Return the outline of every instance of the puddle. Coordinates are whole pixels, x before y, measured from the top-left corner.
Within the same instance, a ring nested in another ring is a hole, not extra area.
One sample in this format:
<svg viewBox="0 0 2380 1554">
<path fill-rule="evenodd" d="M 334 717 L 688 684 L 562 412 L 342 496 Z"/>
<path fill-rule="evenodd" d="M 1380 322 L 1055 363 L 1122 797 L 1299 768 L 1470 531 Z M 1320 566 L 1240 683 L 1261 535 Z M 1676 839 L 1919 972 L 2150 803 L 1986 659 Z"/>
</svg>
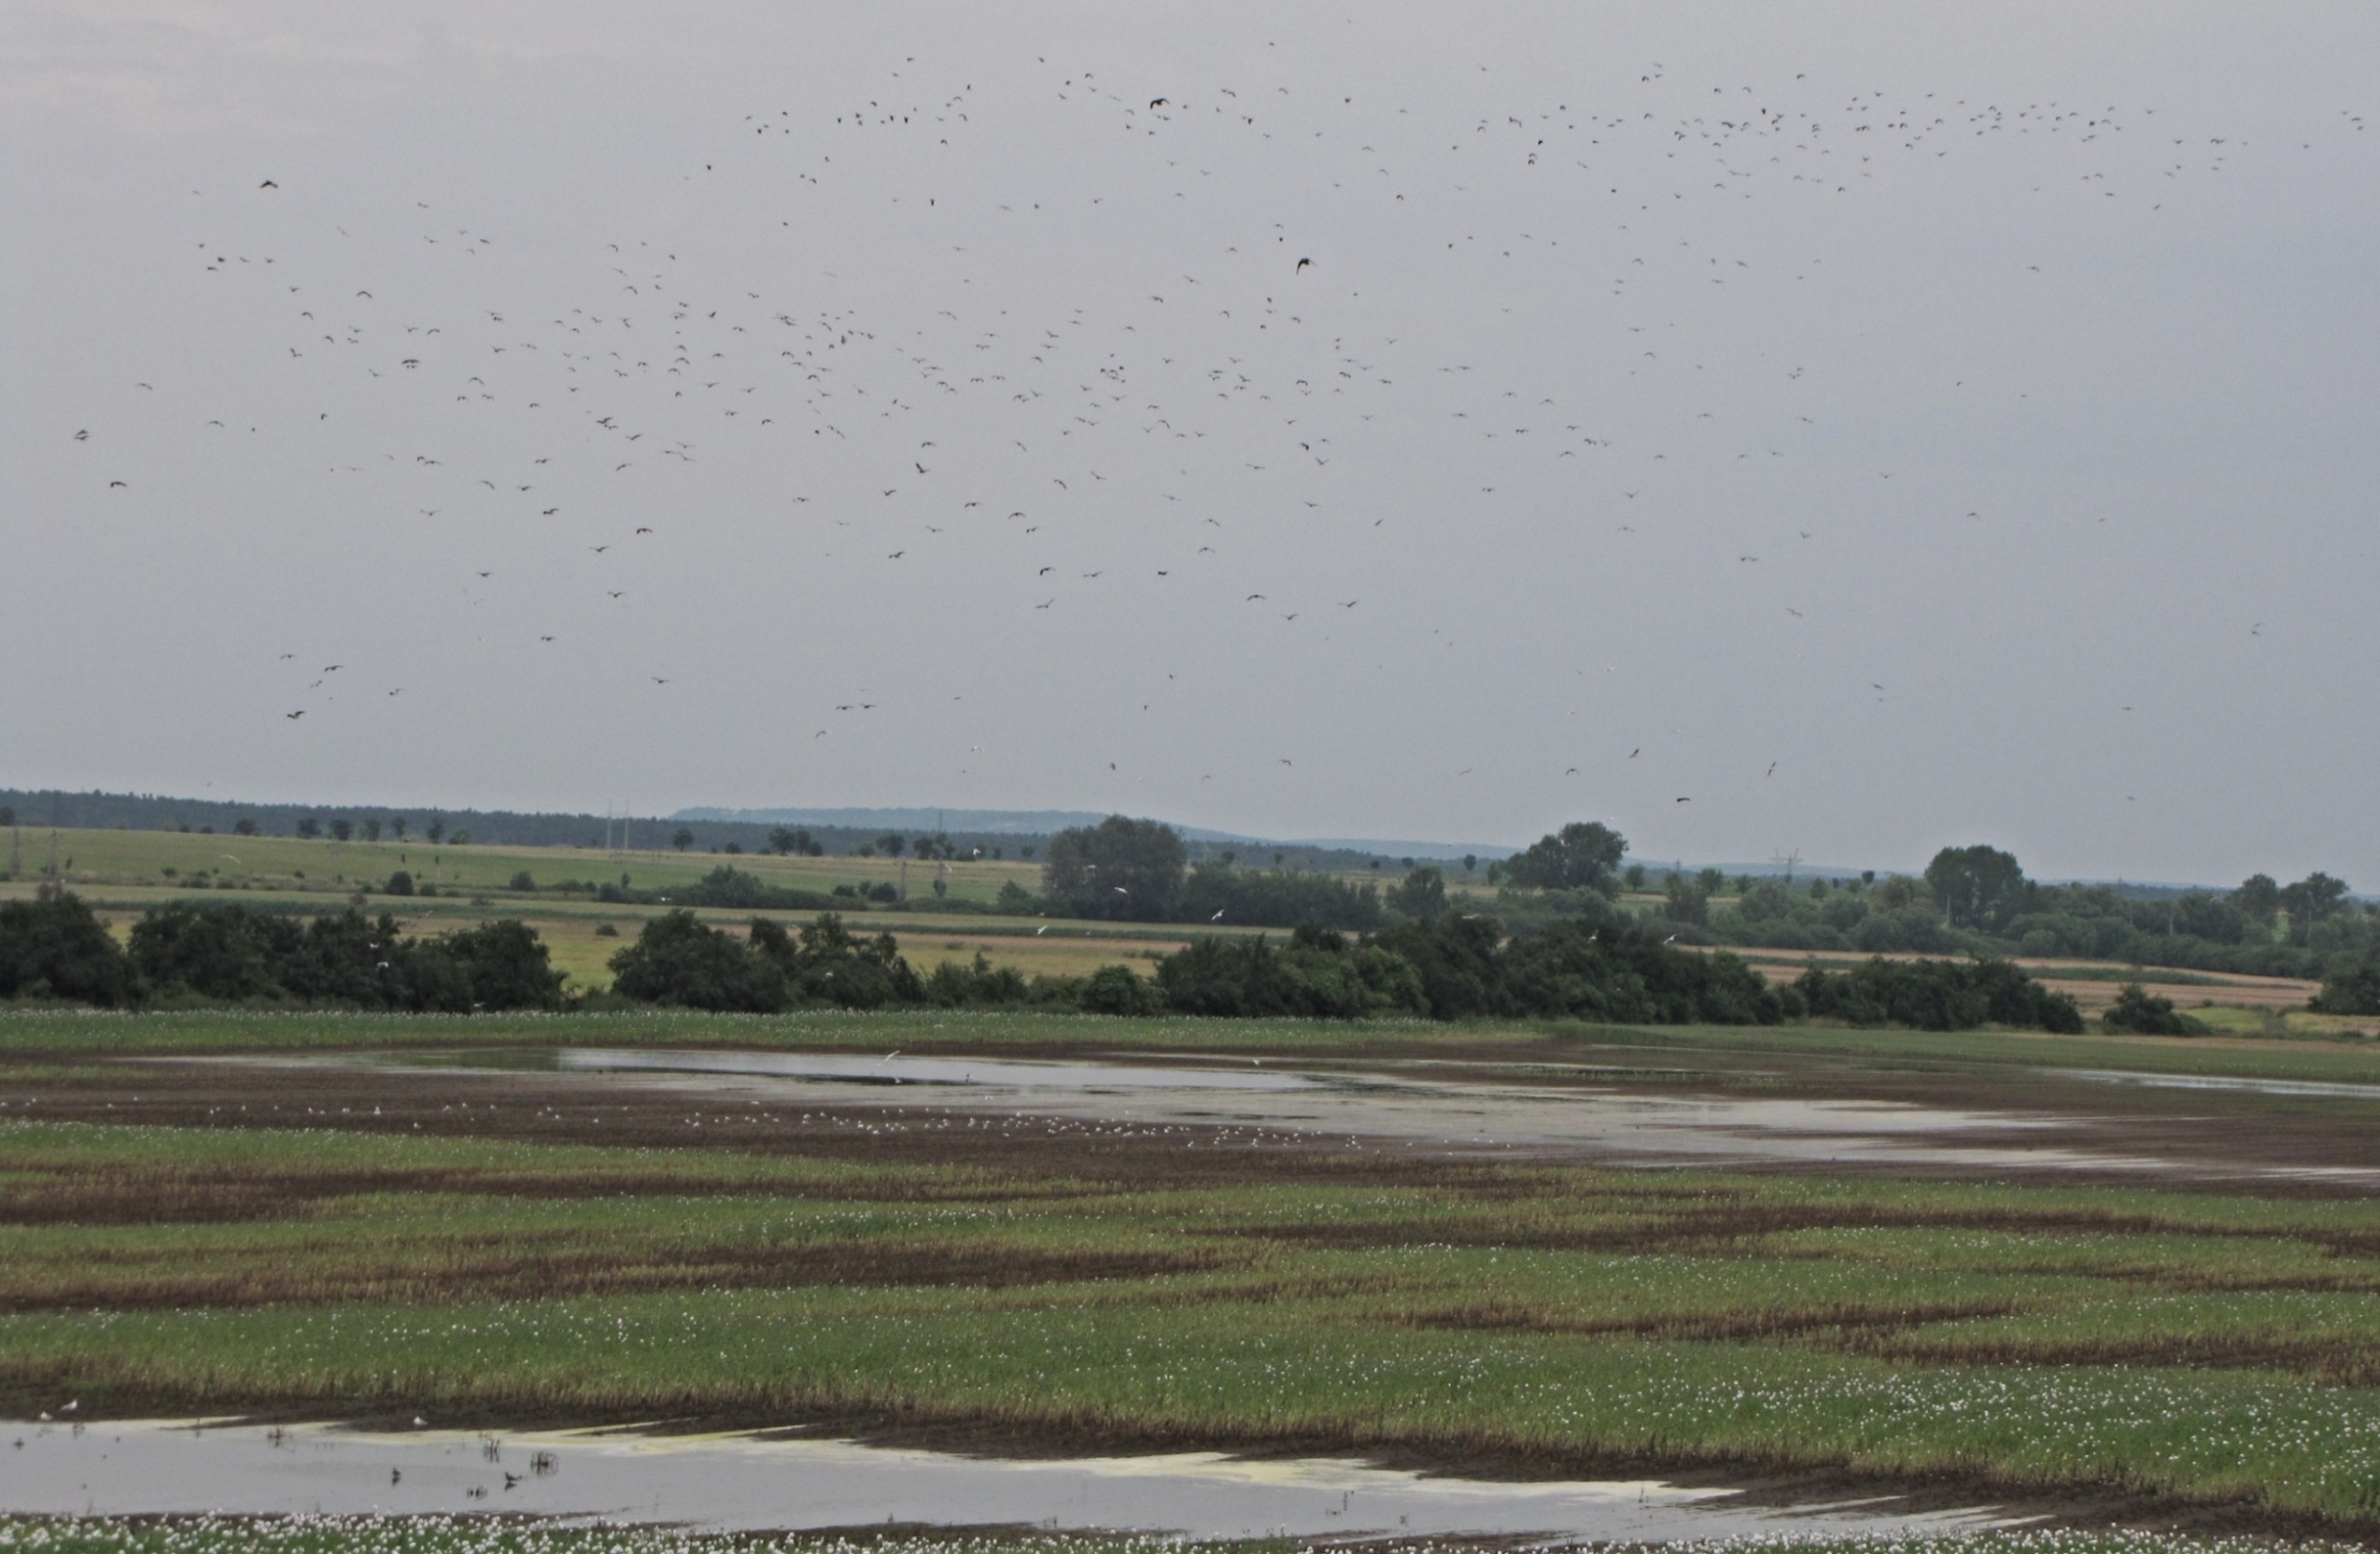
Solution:
<svg viewBox="0 0 2380 1554">
<path fill-rule="evenodd" d="M 1965 1166 L 2162 1169 L 2162 1165 L 2056 1147 L 2040 1136 L 2074 1126 L 2072 1121 L 1882 1101 L 1678 1095 L 1589 1084 L 1550 1087 L 1427 1080 L 1362 1072 L 1069 1062 L 777 1052 L 596 1050 L 558 1052 L 553 1061 L 560 1070 L 739 1095 L 772 1106 L 934 1106 L 966 1111 L 1145 1126 L 1187 1123 L 1476 1150 L 1584 1154 L 1665 1163 L 1930 1163 Z M 1978 1142 L 1990 1135 L 2023 1143 Z"/>
<path fill-rule="evenodd" d="M 888 1521 L 1172 1533 L 1196 1537 L 1518 1534 L 1583 1541 L 1637 1542 L 1721 1538 L 1791 1529 L 1797 1534 L 1969 1530 L 1993 1524 L 1990 1511 L 1876 1512 L 1847 1502 L 1784 1509 L 1743 1505 L 1723 1491 L 1634 1481 L 1498 1482 L 1432 1477 L 1336 1460 L 1245 1462 L 1211 1454 L 1047 1461 L 984 1460 L 834 1441 L 734 1436 L 654 1437 L 595 1432 L 366 1434 L 321 1424 L 271 1429 L 150 1421 L 86 1426 L 26 1425 L 6 1430 L 13 1447 L 0 1453 L 0 1512 L 22 1514 L 405 1514 L 491 1512 L 751 1531 L 852 1527 Z"/>
<path fill-rule="evenodd" d="M 1152 1067 L 1082 1062 L 916 1057 L 894 1053 L 876 1058 L 827 1053 L 587 1050 L 565 1050 L 555 1054 L 555 1066 L 565 1070 L 648 1070 L 772 1075 L 817 1081 L 873 1085 L 984 1086 L 1032 1093 L 1064 1091 L 1104 1094 L 1139 1090 L 1296 1092 L 1313 1090 L 1324 1081 L 1309 1075 L 1252 1064 L 1246 1068 Z"/>
<path fill-rule="evenodd" d="M 2246 1077 L 2056 1068 L 2041 1070 L 2051 1076 L 2092 1082 L 2145 1086 L 2150 1088 L 2242 1093 L 2281 1096 L 2333 1097 L 2380 1099 L 2380 1084 L 2331 1081 L 2274 1080 Z"/>
</svg>

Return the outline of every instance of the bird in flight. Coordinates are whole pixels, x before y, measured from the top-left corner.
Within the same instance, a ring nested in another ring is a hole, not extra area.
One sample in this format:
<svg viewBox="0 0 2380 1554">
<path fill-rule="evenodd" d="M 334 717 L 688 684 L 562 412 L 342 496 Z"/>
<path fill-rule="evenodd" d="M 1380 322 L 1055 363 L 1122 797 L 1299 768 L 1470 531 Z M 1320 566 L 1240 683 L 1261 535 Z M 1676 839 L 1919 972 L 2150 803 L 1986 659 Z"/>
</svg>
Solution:
<svg viewBox="0 0 2380 1554">
<path fill-rule="evenodd" d="M 289 719 L 293 720 L 301 718 L 305 714 L 303 710 L 289 712 L 284 715 Z"/>
<path fill-rule="evenodd" d="M 1293 269 L 1293 274 L 1300 272 L 1313 264 L 1311 258 L 1302 257 L 1297 262 Z"/>
</svg>

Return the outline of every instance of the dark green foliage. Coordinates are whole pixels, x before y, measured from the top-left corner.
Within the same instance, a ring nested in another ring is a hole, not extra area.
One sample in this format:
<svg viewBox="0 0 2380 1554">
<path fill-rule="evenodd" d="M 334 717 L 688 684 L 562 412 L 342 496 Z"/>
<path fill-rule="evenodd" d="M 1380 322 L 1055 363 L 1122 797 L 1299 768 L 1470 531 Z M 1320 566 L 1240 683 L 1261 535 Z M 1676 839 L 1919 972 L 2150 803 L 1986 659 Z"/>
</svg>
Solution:
<svg viewBox="0 0 2380 1554">
<path fill-rule="evenodd" d="M 1001 913 L 1014 915 L 1032 915 L 1039 910 L 1040 898 L 1012 879 L 1003 883 L 995 900 L 995 910 Z"/>
<path fill-rule="evenodd" d="M 2100 1016 L 2104 1027 L 2112 1032 L 2144 1035 L 2188 1035 L 2204 1033 L 2205 1025 L 2179 1013 L 2170 997 L 2148 995 L 2142 985 L 2136 982 L 2125 985 L 2113 1004 Z"/>
<path fill-rule="evenodd" d="M 1571 823 L 1505 862 L 1502 877 L 1507 883 L 1522 888 L 1589 890 L 1605 895 L 1614 895 L 1614 873 L 1627 848 L 1625 838 L 1598 823 Z"/>
<path fill-rule="evenodd" d="M 2008 853 L 1984 845 L 1942 849 L 1928 865 L 1923 876 L 1950 924 L 1960 926 L 1989 927 L 1997 924 L 2006 911 L 2021 904 L 2028 883 L 2017 859 Z"/>
<path fill-rule="evenodd" d="M 1685 953 L 1667 946 L 1652 930 L 1570 921 L 1512 941 L 1502 956 L 1506 1000 L 1515 1012 L 1619 1023 L 1774 1024 L 1783 1017 L 1781 1000 L 1757 973 L 1737 955 Z"/>
<path fill-rule="evenodd" d="M 1378 887 L 1322 874 L 1236 869 L 1220 863 L 1202 865 L 1191 871 L 1172 921 L 1210 922 L 1284 928 L 1310 923 L 1347 931 L 1376 928 L 1386 921 Z M 1437 893 L 1443 906 L 1443 881 Z"/>
<path fill-rule="evenodd" d="M 2079 1035 L 2084 1028 L 2079 1010 L 2069 995 L 2051 993 L 2008 962 L 1927 960 L 1897 962 L 1879 958 L 1845 972 L 1830 972 L 1813 965 L 1792 986 L 1799 1013 L 1852 1025 L 1899 1025 L 1930 1030 L 1962 1030 L 1992 1024 Z"/>
<path fill-rule="evenodd" d="M 774 886 L 753 875 L 722 864 L 692 886 L 673 891 L 673 902 L 695 906 L 742 911 L 831 911 L 836 903 L 829 893 Z"/>
<path fill-rule="evenodd" d="M 537 888 L 532 875 L 527 870 L 519 870 L 514 873 L 509 883 L 508 888 L 517 892 L 532 892 Z"/>
<path fill-rule="evenodd" d="M 2260 872 L 2249 877 L 2230 896 L 2231 903 L 2250 919 L 2268 927 L 2274 922 L 2281 906 L 2280 887 L 2270 875 Z"/>
<path fill-rule="evenodd" d="M 1310 925 L 1296 929 L 1287 948 L 1276 948 L 1268 938 L 1201 938 L 1159 964 L 1157 979 L 1168 1007 L 1187 1014 L 1242 1018 L 1280 1016 L 1348 1019 L 1383 1011 L 1419 1011 L 1420 983 L 1409 963 L 1372 943 L 1352 942 L 1335 931 Z"/>
<path fill-rule="evenodd" d="M 797 939 L 766 918 L 753 920 L 750 946 L 760 958 L 777 970 L 793 1000 L 864 1010 L 922 1002 L 927 995 L 923 982 L 898 953 L 896 942 L 889 933 L 866 940 L 852 934 L 838 915 L 825 911 L 800 931 Z"/>
<path fill-rule="evenodd" d="M 1095 826 L 1067 828 L 1051 837 L 1044 868 L 1044 889 L 1057 910 L 1066 915 L 1101 919 L 1159 922 L 1174 920 L 1181 904 L 1187 855 L 1183 844 L 1170 826 L 1112 814 Z"/>
<path fill-rule="evenodd" d="M 386 885 L 386 894 L 397 897 L 412 897 L 415 890 L 415 880 L 408 870 L 401 869 L 392 872 Z"/>
<path fill-rule="evenodd" d="M 563 975 L 551 968 L 546 948 L 532 929 L 514 920 L 430 938 L 405 939 L 390 916 L 371 921 L 353 911 L 305 920 L 240 905 L 177 904 L 150 910 L 131 932 L 131 958 L 142 976 L 160 992 L 232 1002 L 296 1002 L 424 1013 L 559 1008 Z"/>
<path fill-rule="evenodd" d="M 1020 1006 L 1029 1000 L 1031 991 L 1021 974 L 1011 968 L 993 968 L 979 951 L 970 966 L 950 961 L 941 962 L 925 977 L 922 986 L 925 1000 L 943 1007 Z"/>
<path fill-rule="evenodd" d="M 1390 928 L 1375 938 L 1376 945 L 1408 963 L 1422 986 L 1421 1010 L 1439 1020 L 1450 1020 L 1510 1013 L 1499 952 L 1501 929 L 1497 920 L 1486 916 L 1449 914 L 1432 920 Z"/>
<path fill-rule="evenodd" d="M 1436 916 L 1447 910 L 1447 897 L 1443 870 L 1433 865 L 1412 869 L 1401 883 L 1387 892 L 1386 905 L 1407 917 L 1425 919 Z"/>
<path fill-rule="evenodd" d="M 69 894 L 48 900 L 0 902 L 0 997 L 60 998 L 117 1007 L 136 1001 L 140 990 L 130 960 L 82 900 Z"/>
<path fill-rule="evenodd" d="M 1661 909 L 1663 916 L 1672 922 L 1700 925 L 1708 925 L 1711 887 L 1698 879 L 1690 880 L 1674 871 L 1667 876 L 1665 883 L 1665 899 Z"/>
<path fill-rule="evenodd" d="M 2308 1006 L 2317 1012 L 2350 1015 L 2380 1015 L 2380 953 L 2374 953 L 2353 964 L 2338 967 L 2326 978 L 2321 993 Z"/>
<path fill-rule="evenodd" d="M 615 995 L 639 1001 L 718 1011 L 773 1012 L 786 1009 L 790 1000 L 785 975 L 777 963 L 744 939 L 703 925 L 691 911 L 677 910 L 646 922 L 637 939 L 610 957 Z"/>
<path fill-rule="evenodd" d="M 1078 995 L 1079 1006 L 1087 1013 L 1124 1016 L 1145 1016 L 1162 1013 L 1165 1008 L 1165 995 L 1160 987 L 1123 965 L 1111 965 L 1097 968 L 1082 984 Z"/>
</svg>

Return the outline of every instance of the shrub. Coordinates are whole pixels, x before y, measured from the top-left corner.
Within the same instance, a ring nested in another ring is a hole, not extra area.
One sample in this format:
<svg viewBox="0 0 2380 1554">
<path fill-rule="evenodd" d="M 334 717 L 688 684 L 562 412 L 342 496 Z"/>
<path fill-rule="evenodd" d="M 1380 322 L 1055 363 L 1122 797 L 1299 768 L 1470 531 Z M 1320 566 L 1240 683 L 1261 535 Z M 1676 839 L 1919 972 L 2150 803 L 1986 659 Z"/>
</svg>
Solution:
<svg viewBox="0 0 2380 1554">
<path fill-rule="evenodd" d="M 2380 952 L 2366 955 L 2360 962 L 2338 968 L 2326 977 L 2321 993 L 2310 1002 L 2310 1008 L 2318 1012 L 2351 1015 L 2380 1015 Z"/>
<path fill-rule="evenodd" d="M 0 902 L 0 997 L 63 998 L 117 1007 L 136 1001 L 140 990 L 130 960 L 104 925 L 78 897 L 68 894 L 48 900 Z"/>
<path fill-rule="evenodd" d="M 532 892 L 537 888 L 531 873 L 526 870 L 515 871 L 509 883 L 508 888 L 516 892 Z"/>
<path fill-rule="evenodd" d="M 2140 982 L 2126 984 L 2115 1001 L 2101 1016 L 2102 1024 L 2110 1032 L 2148 1035 L 2188 1035 L 2204 1033 L 2206 1028 L 2203 1023 L 2179 1013 L 2170 997 L 2148 995 Z"/>
<path fill-rule="evenodd" d="M 1895 1024 L 1928 1030 L 1963 1030 L 1992 1024 L 2078 1035 L 2084 1027 L 2079 1010 L 2070 996 L 2052 993 L 2006 961 L 1956 962 L 1944 960 L 1893 962 L 1880 958 L 1844 972 L 1829 972 L 1813 966 L 1793 985 L 1806 1013 L 1855 1025 Z"/>
<path fill-rule="evenodd" d="M 415 891 L 415 884 L 413 877 L 408 870 L 399 869 L 390 875 L 386 887 L 386 894 L 400 897 L 412 897 Z"/>
<path fill-rule="evenodd" d="M 1167 997 L 1161 988 L 1125 966 L 1112 965 L 1097 968 L 1082 984 L 1079 998 L 1084 1012 L 1120 1016 L 1143 1016 L 1162 1013 Z"/>
<path fill-rule="evenodd" d="M 641 1001 L 720 1011 L 773 1012 L 786 1008 L 790 998 L 782 968 L 747 941 L 702 924 L 690 911 L 678 910 L 646 922 L 637 939 L 610 957 L 615 995 Z"/>
</svg>

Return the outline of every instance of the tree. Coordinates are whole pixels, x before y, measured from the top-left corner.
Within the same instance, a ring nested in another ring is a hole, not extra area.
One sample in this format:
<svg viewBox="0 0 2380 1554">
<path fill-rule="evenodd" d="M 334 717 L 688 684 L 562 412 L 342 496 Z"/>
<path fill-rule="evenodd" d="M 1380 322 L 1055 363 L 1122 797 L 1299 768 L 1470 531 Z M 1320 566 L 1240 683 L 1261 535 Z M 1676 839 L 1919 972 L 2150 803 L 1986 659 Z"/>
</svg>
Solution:
<svg viewBox="0 0 2380 1554">
<path fill-rule="evenodd" d="M 1647 870 L 1641 863 L 1628 865 L 1622 876 L 1625 886 L 1628 891 L 1641 891 L 1645 886 L 1647 879 Z"/>
<path fill-rule="evenodd" d="M 779 826 L 771 829 L 768 835 L 768 849 L 781 855 L 807 855 L 812 853 L 814 844 L 810 834 L 805 829 Z"/>
<path fill-rule="evenodd" d="M 2015 856 L 1984 844 L 1962 848 L 1943 848 L 1928 865 L 1923 876 L 1951 925 L 1985 929 L 1996 925 L 2003 915 L 2021 904 L 2027 883 Z"/>
<path fill-rule="evenodd" d="M 2318 1012 L 2346 1015 L 2380 1015 L 2380 951 L 2367 954 L 2359 963 L 2337 967 L 2329 975 L 2319 995 L 2310 1002 L 2309 1008 Z"/>
<path fill-rule="evenodd" d="M 68 894 L 43 900 L 0 902 L 0 997 L 63 998 L 110 1006 L 134 1002 L 140 993 L 131 962 L 106 927 L 77 897 Z"/>
<path fill-rule="evenodd" d="M 434 846 L 443 841 L 445 834 L 445 828 L 443 819 L 433 818 L 425 832 L 426 839 Z"/>
<path fill-rule="evenodd" d="M 1386 897 L 1388 906 L 1409 917 L 1419 919 L 1437 916 L 1447 909 L 1447 896 L 1443 871 L 1435 867 L 1425 866 L 1412 869 L 1401 883 L 1390 889 Z"/>
<path fill-rule="evenodd" d="M 2125 984 L 2116 1000 L 2101 1016 L 2103 1025 L 2111 1032 L 2148 1035 L 2193 1035 L 2206 1028 L 2200 1023 L 2179 1013 L 2170 997 L 2148 995 L 2140 982 Z"/>
<path fill-rule="evenodd" d="M 1665 898 L 1661 911 L 1669 921 L 1697 925 L 1708 925 L 1711 886 L 1705 878 L 1691 880 L 1672 870 L 1665 878 Z"/>
<path fill-rule="evenodd" d="M 0 805 L 0 827 L 14 827 L 17 824 L 17 817 L 12 806 Z"/>
<path fill-rule="evenodd" d="M 1613 875 L 1627 846 L 1624 837 L 1598 823 L 1571 823 L 1507 861 L 1503 877 L 1515 886 L 1542 889 L 1590 890 L 1612 896 Z"/>
<path fill-rule="evenodd" d="M 784 974 L 777 964 L 744 939 L 703 925 L 690 911 L 677 910 L 645 923 L 637 940 L 611 956 L 614 993 L 641 1001 L 733 1012 L 773 1012 L 784 1009 L 790 1000 Z"/>
<path fill-rule="evenodd" d="M 1468 874 L 1475 871 L 1478 861 L 1476 855 L 1467 853 L 1462 859 L 1464 870 Z"/>
<path fill-rule="evenodd" d="M 299 820 L 294 829 L 295 836 L 303 840 L 315 840 L 321 835 L 321 826 L 319 821 L 314 817 L 308 816 Z"/>
<path fill-rule="evenodd" d="M 1151 820 L 1111 815 L 1095 826 L 1064 828 L 1050 839 L 1044 871 L 1045 892 L 1063 913 L 1077 916 L 1140 921 L 1168 921 L 1176 913 L 1183 893 L 1188 851 L 1172 827 Z"/>
<path fill-rule="evenodd" d="M 402 816 L 392 816 L 388 824 L 395 841 L 401 843 L 404 841 L 408 826 L 408 820 Z"/>
<path fill-rule="evenodd" d="M 355 828 L 351 820 L 340 818 L 331 822 L 330 830 L 333 839 L 341 842 L 346 842 L 352 839 Z"/>
<path fill-rule="evenodd" d="M 2260 872 L 2251 876 L 2231 894 L 2231 903 L 2250 919 L 2267 927 L 2273 925 L 2280 908 L 2280 888 L 2271 876 Z"/>
<path fill-rule="evenodd" d="M 363 822 L 362 831 L 365 841 L 369 842 L 378 842 L 382 833 L 382 823 L 375 817 Z"/>
<path fill-rule="evenodd" d="M 896 833 L 888 833 L 878 840 L 877 848 L 884 855 L 896 858 L 901 855 L 907 845 L 906 839 Z"/>
<path fill-rule="evenodd" d="M 244 817 L 237 822 L 233 828 L 234 835 L 245 837 L 252 837 L 257 835 L 259 829 L 257 822 L 252 818 Z"/>
<path fill-rule="evenodd" d="M 2293 929 L 2303 925 L 2307 944 L 2311 945 L 2313 925 L 2330 915 L 2349 889 L 2345 882 L 2317 870 L 2302 881 L 2283 888 L 2279 894 L 2279 906 L 2288 913 Z"/>
<path fill-rule="evenodd" d="M 690 828 L 681 826 L 671 835 L 671 843 L 674 848 L 682 853 L 687 851 L 694 844 L 695 837 Z"/>
<path fill-rule="evenodd" d="M 410 872 L 401 869 L 390 875 L 386 887 L 386 894 L 398 897 L 412 897 L 415 891 L 415 882 Z"/>
</svg>

